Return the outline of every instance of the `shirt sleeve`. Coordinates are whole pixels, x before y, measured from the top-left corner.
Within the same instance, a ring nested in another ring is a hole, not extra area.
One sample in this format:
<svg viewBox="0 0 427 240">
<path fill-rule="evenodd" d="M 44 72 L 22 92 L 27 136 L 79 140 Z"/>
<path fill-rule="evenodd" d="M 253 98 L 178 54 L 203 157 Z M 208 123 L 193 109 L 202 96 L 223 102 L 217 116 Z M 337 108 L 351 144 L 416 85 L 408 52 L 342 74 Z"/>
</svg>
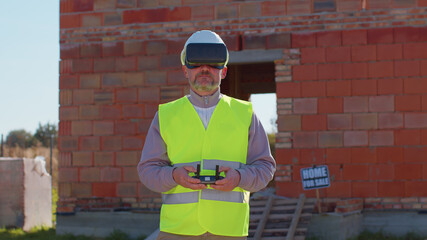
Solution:
<svg viewBox="0 0 427 240">
<path fill-rule="evenodd" d="M 242 177 L 238 186 L 248 191 L 253 192 L 258 191 L 267 186 L 267 185 L 273 178 L 276 168 L 276 163 L 271 153 L 267 136 L 263 127 L 261 123 L 257 117 L 255 113 L 253 113 L 249 132 L 248 149 L 247 158 L 247 162 L 245 166 L 237 169 Z"/>
<path fill-rule="evenodd" d="M 140 180 L 146 187 L 155 192 L 165 192 L 171 189 L 177 185 L 173 178 L 172 174 L 173 168 L 169 159 L 167 155 L 167 151 L 165 143 L 160 134 L 158 112 L 157 112 L 151 124 L 147 134 L 145 142 L 140 161 L 137 166 L 137 170 L 139 175 Z"/>
</svg>

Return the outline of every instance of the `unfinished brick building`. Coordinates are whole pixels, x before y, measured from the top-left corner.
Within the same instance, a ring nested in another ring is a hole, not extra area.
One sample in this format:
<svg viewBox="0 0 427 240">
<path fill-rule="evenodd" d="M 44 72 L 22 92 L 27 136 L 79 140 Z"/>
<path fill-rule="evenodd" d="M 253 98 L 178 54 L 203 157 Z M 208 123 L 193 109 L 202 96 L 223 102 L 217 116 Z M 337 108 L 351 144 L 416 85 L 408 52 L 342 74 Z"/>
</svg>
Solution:
<svg viewBox="0 0 427 240">
<path fill-rule="evenodd" d="M 396 208 L 427 209 L 427 0 L 284 0 L 280 1 L 192 0 L 61 0 L 60 5 L 60 80 L 59 137 L 60 156 L 58 213 L 72 213 L 97 209 L 139 209 L 160 207 L 159 195 L 148 190 L 139 182 L 136 170 L 148 128 L 159 104 L 184 96 L 189 90 L 180 65 L 179 54 L 186 39 L 196 30 L 212 29 L 222 36 L 230 52 L 229 73 L 221 88 L 225 94 L 244 99 L 252 93 L 277 93 L 278 132 L 276 138 L 276 159 L 278 166 L 275 178 L 276 194 L 288 197 L 296 197 L 303 192 L 309 197 L 315 196 L 314 191 L 302 191 L 299 169 L 314 165 L 328 165 L 331 176 L 331 187 L 319 190 L 321 197 L 330 202 L 350 198 L 363 198 L 365 208 Z"/>
</svg>

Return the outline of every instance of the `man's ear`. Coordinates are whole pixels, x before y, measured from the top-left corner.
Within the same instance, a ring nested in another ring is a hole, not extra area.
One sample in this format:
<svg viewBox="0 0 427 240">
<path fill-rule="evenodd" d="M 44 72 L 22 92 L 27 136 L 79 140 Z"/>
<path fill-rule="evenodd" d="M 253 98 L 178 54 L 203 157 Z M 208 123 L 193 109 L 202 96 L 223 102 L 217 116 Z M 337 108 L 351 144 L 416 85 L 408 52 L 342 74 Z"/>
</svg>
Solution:
<svg viewBox="0 0 427 240">
<path fill-rule="evenodd" d="M 187 67 L 184 65 L 182 65 L 182 69 L 186 78 L 188 78 L 188 76 Z"/>
<path fill-rule="evenodd" d="M 221 79 L 224 79 L 226 77 L 227 71 L 227 67 L 224 67 L 222 70 L 221 75 Z"/>
</svg>

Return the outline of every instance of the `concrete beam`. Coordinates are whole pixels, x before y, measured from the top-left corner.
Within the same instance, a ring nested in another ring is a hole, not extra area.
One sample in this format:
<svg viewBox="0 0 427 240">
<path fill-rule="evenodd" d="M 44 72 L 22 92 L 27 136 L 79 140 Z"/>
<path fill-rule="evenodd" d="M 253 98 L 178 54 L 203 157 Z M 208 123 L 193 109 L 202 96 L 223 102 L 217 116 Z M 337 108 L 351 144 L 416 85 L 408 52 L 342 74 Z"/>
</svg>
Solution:
<svg viewBox="0 0 427 240">
<path fill-rule="evenodd" d="M 257 50 L 232 51 L 229 52 L 230 56 L 229 57 L 229 64 L 248 64 L 253 63 L 272 62 L 275 60 L 282 59 L 283 57 L 283 49 L 260 50 L 259 50 Z"/>
</svg>

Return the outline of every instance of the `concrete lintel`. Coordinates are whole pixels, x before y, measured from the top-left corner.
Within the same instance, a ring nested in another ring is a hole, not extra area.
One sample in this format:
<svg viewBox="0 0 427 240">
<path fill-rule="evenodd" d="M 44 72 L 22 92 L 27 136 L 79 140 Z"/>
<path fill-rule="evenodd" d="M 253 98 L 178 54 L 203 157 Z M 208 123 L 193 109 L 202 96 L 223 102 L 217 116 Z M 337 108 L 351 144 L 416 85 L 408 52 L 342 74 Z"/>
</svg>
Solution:
<svg viewBox="0 0 427 240">
<path fill-rule="evenodd" d="M 255 50 L 251 50 L 235 51 L 230 51 L 230 55 L 229 62 L 231 64 L 244 64 L 255 63 L 268 62 L 272 62 L 275 60 L 282 59 L 283 57 L 283 49 L 257 50 L 259 49 Z"/>
</svg>

